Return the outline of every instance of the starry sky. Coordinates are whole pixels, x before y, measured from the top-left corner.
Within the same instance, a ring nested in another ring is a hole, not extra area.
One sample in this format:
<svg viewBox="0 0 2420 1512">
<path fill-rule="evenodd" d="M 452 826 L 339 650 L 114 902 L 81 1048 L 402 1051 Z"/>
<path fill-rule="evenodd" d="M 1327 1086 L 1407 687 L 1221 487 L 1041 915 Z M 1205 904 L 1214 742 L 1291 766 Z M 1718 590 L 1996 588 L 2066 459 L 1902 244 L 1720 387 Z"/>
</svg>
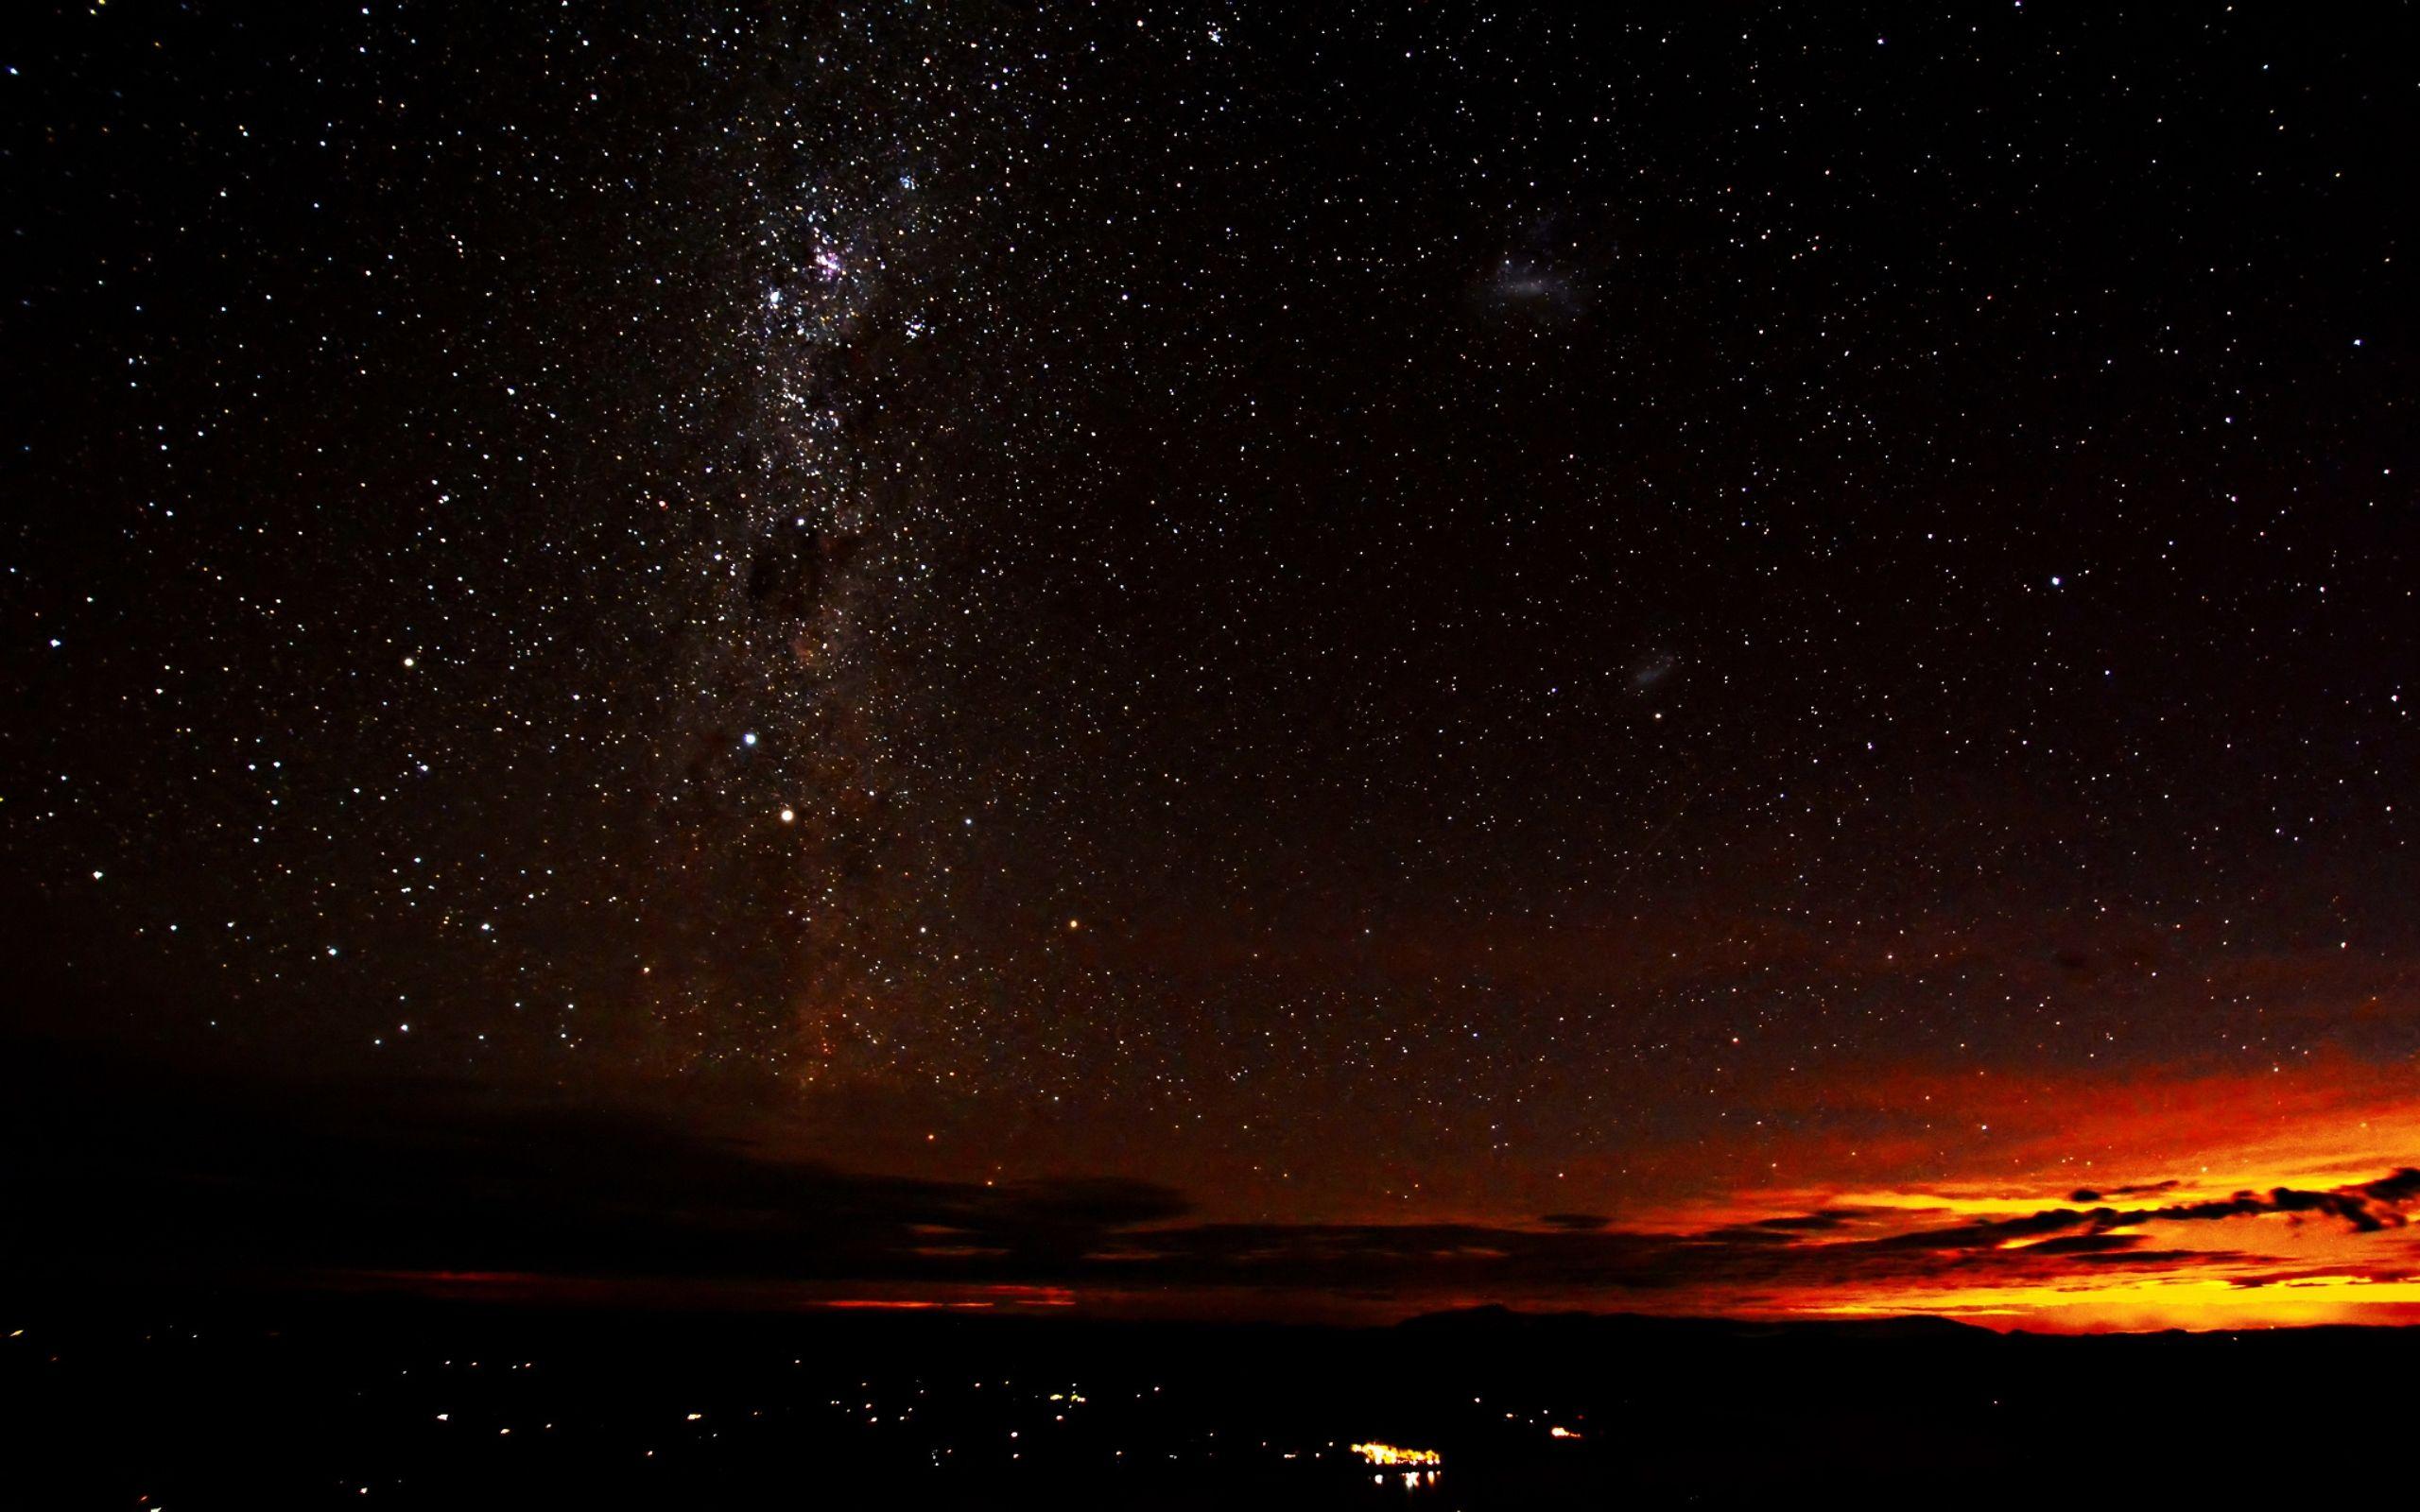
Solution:
<svg viewBox="0 0 2420 1512">
<path fill-rule="evenodd" d="M 695 1295 L 1376 1316 L 1480 1299 L 1767 1316 L 1918 1310 L 2048 1327 L 2420 1316 L 2420 897 L 2411 301 L 2403 261 L 2414 26 L 2409 7 L 1540 8 L 1417 6 L 112 4 L 45 6 L 0 37 L 0 852 L 18 1263 L 514 1288 L 663 1284 Z"/>
</svg>

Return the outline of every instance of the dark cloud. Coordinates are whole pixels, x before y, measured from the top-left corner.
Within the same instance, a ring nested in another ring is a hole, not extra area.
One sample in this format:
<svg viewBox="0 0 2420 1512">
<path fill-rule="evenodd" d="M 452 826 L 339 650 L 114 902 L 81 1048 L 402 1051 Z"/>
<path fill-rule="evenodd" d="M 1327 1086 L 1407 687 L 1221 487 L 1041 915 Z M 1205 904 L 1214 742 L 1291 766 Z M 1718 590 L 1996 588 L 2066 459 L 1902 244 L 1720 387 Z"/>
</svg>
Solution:
<svg viewBox="0 0 2420 1512">
<path fill-rule="evenodd" d="M 2403 1167 L 2390 1176 L 2354 1189 L 2370 1200 L 2396 1207 L 2408 1205 L 2420 1196 L 2420 1168 Z"/>
<path fill-rule="evenodd" d="M 2068 1200 L 2075 1204 L 2093 1205 L 2100 1204 L 2110 1198 L 2152 1195 L 2172 1190 L 2182 1184 L 2173 1178 L 2157 1182 L 2115 1187 L 2102 1190 L 2080 1189 L 2070 1194 Z"/>
<path fill-rule="evenodd" d="M 2271 1213 L 2319 1213 L 2340 1220 L 2357 1231 L 2371 1232 L 2406 1226 L 2410 1219 L 2399 1210 L 2420 1194 L 2420 1173 L 2404 1167 L 2390 1176 L 2371 1183 L 2329 1191 L 2313 1191 L 2278 1187 L 2266 1194 L 2238 1193 L 2225 1199 L 2118 1212 L 2098 1223 L 2101 1228 L 2121 1227 L 2150 1221 L 2198 1221 Z"/>
<path fill-rule="evenodd" d="M 2014 1243 L 2067 1232 L 2095 1225 L 2099 1214 L 2109 1212 L 2104 1209 L 2087 1212 L 2066 1209 L 2053 1209 L 2029 1215 L 2001 1219 L 1988 1219 L 1885 1236 L 1865 1242 L 1877 1250 L 1945 1250 L 1994 1249 Z"/>
<path fill-rule="evenodd" d="M 2335 1219 L 2356 1232 L 2377 1232 L 2406 1226 L 2411 1220 L 2400 1209 L 2420 1198 L 2420 1171 L 2405 1168 L 2374 1182 L 2334 1190 L 2320 1191 L 2277 1187 L 2266 1193 L 2239 1192 L 2227 1197 L 2164 1206 L 2119 1209 L 2105 1205 L 2086 1209 L 2060 1208 L 2011 1218 L 1983 1220 L 1889 1236 L 1869 1242 L 1877 1249 L 1979 1250 L 2020 1244 L 2034 1254 L 2075 1253 L 2091 1246 L 2082 1241 L 2120 1237 L 2109 1231 L 2158 1222 L 2201 1222 L 2274 1214 L 2316 1214 Z M 2113 1190 L 2118 1193 L 2151 1193 L 2173 1190 L 2181 1183 L 2172 1180 Z M 2097 1200 L 2101 1194 L 2085 1189 L 2073 1194 L 2075 1201 Z M 2065 1241 L 2048 1236 L 2075 1235 Z"/>
</svg>

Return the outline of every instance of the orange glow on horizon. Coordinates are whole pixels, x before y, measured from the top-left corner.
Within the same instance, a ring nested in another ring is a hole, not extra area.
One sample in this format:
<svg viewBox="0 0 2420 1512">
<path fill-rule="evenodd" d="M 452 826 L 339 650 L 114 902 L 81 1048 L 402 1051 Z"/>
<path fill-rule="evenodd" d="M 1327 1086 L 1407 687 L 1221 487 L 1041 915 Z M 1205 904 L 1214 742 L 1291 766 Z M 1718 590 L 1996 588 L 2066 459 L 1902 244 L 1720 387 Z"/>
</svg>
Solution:
<svg viewBox="0 0 2420 1512">
<path fill-rule="evenodd" d="M 1936 1148 L 1929 1179 L 1782 1183 L 1735 1190 L 1661 1209 L 1639 1227 L 1679 1233 L 1774 1229 L 1775 1283 L 1748 1297 L 1716 1280 L 1689 1298 L 1685 1310 L 1782 1318 L 1933 1314 L 1998 1329 L 2070 1332 L 2239 1329 L 2333 1323 L 2404 1323 L 2420 1319 L 2420 1180 L 2398 1175 L 2420 1165 L 2420 1102 L 2398 1069 L 2327 1058 L 2300 1069 L 2107 1082 L 1900 1072 L 1873 1077 L 1831 1095 L 1860 1109 L 1925 1108 L 1939 1121 L 1978 1133 L 1965 1159 L 1945 1164 Z M 1820 1133 L 1789 1163 L 1882 1172 L 1878 1163 L 1842 1160 Z"/>
</svg>

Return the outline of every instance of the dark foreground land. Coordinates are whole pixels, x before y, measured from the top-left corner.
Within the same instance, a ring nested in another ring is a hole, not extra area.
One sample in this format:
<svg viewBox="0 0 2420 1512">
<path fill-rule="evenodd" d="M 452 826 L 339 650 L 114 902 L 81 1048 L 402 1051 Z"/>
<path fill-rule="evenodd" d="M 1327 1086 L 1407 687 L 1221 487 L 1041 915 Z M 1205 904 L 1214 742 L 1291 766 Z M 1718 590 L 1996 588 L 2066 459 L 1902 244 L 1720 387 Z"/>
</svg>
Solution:
<svg viewBox="0 0 2420 1512">
<path fill-rule="evenodd" d="M 2005 1337 L 1936 1321 L 1787 1327 L 1470 1312 L 1365 1330 L 925 1315 L 701 1316 L 357 1301 L 48 1311 L 19 1297 L 0 1322 L 1 1503 L 13 1507 L 528 1506 L 1514 1508 L 1773 1505 L 2119 1505 L 2190 1497 L 2364 1498 L 2404 1481 L 2420 1428 L 2420 1336 L 2356 1330 L 2089 1338 Z M 1438 1471 L 1374 1469 L 1349 1447 L 1371 1439 L 1441 1453 Z"/>
</svg>

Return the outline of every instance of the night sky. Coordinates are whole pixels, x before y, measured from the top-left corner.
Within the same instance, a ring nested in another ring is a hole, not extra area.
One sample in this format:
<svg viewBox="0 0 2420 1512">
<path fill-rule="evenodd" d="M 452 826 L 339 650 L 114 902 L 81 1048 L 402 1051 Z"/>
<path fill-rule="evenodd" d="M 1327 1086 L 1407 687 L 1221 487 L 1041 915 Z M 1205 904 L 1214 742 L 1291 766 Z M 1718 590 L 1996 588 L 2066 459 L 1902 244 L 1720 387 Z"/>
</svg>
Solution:
<svg viewBox="0 0 2420 1512">
<path fill-rule="evenodd" d="M 2420 603 L 2408 231 L 2416 28 L 2409 7 L 1664 8 L 260 5 L 40 6 L 0 28 L 1 798 L 12 1265 L 259 1281 L 1303 1315 L 1499 1301 L 1763 1316 L 1924 1310 L 2028 1327 L 2420 1317 Z"/>
</svg>

